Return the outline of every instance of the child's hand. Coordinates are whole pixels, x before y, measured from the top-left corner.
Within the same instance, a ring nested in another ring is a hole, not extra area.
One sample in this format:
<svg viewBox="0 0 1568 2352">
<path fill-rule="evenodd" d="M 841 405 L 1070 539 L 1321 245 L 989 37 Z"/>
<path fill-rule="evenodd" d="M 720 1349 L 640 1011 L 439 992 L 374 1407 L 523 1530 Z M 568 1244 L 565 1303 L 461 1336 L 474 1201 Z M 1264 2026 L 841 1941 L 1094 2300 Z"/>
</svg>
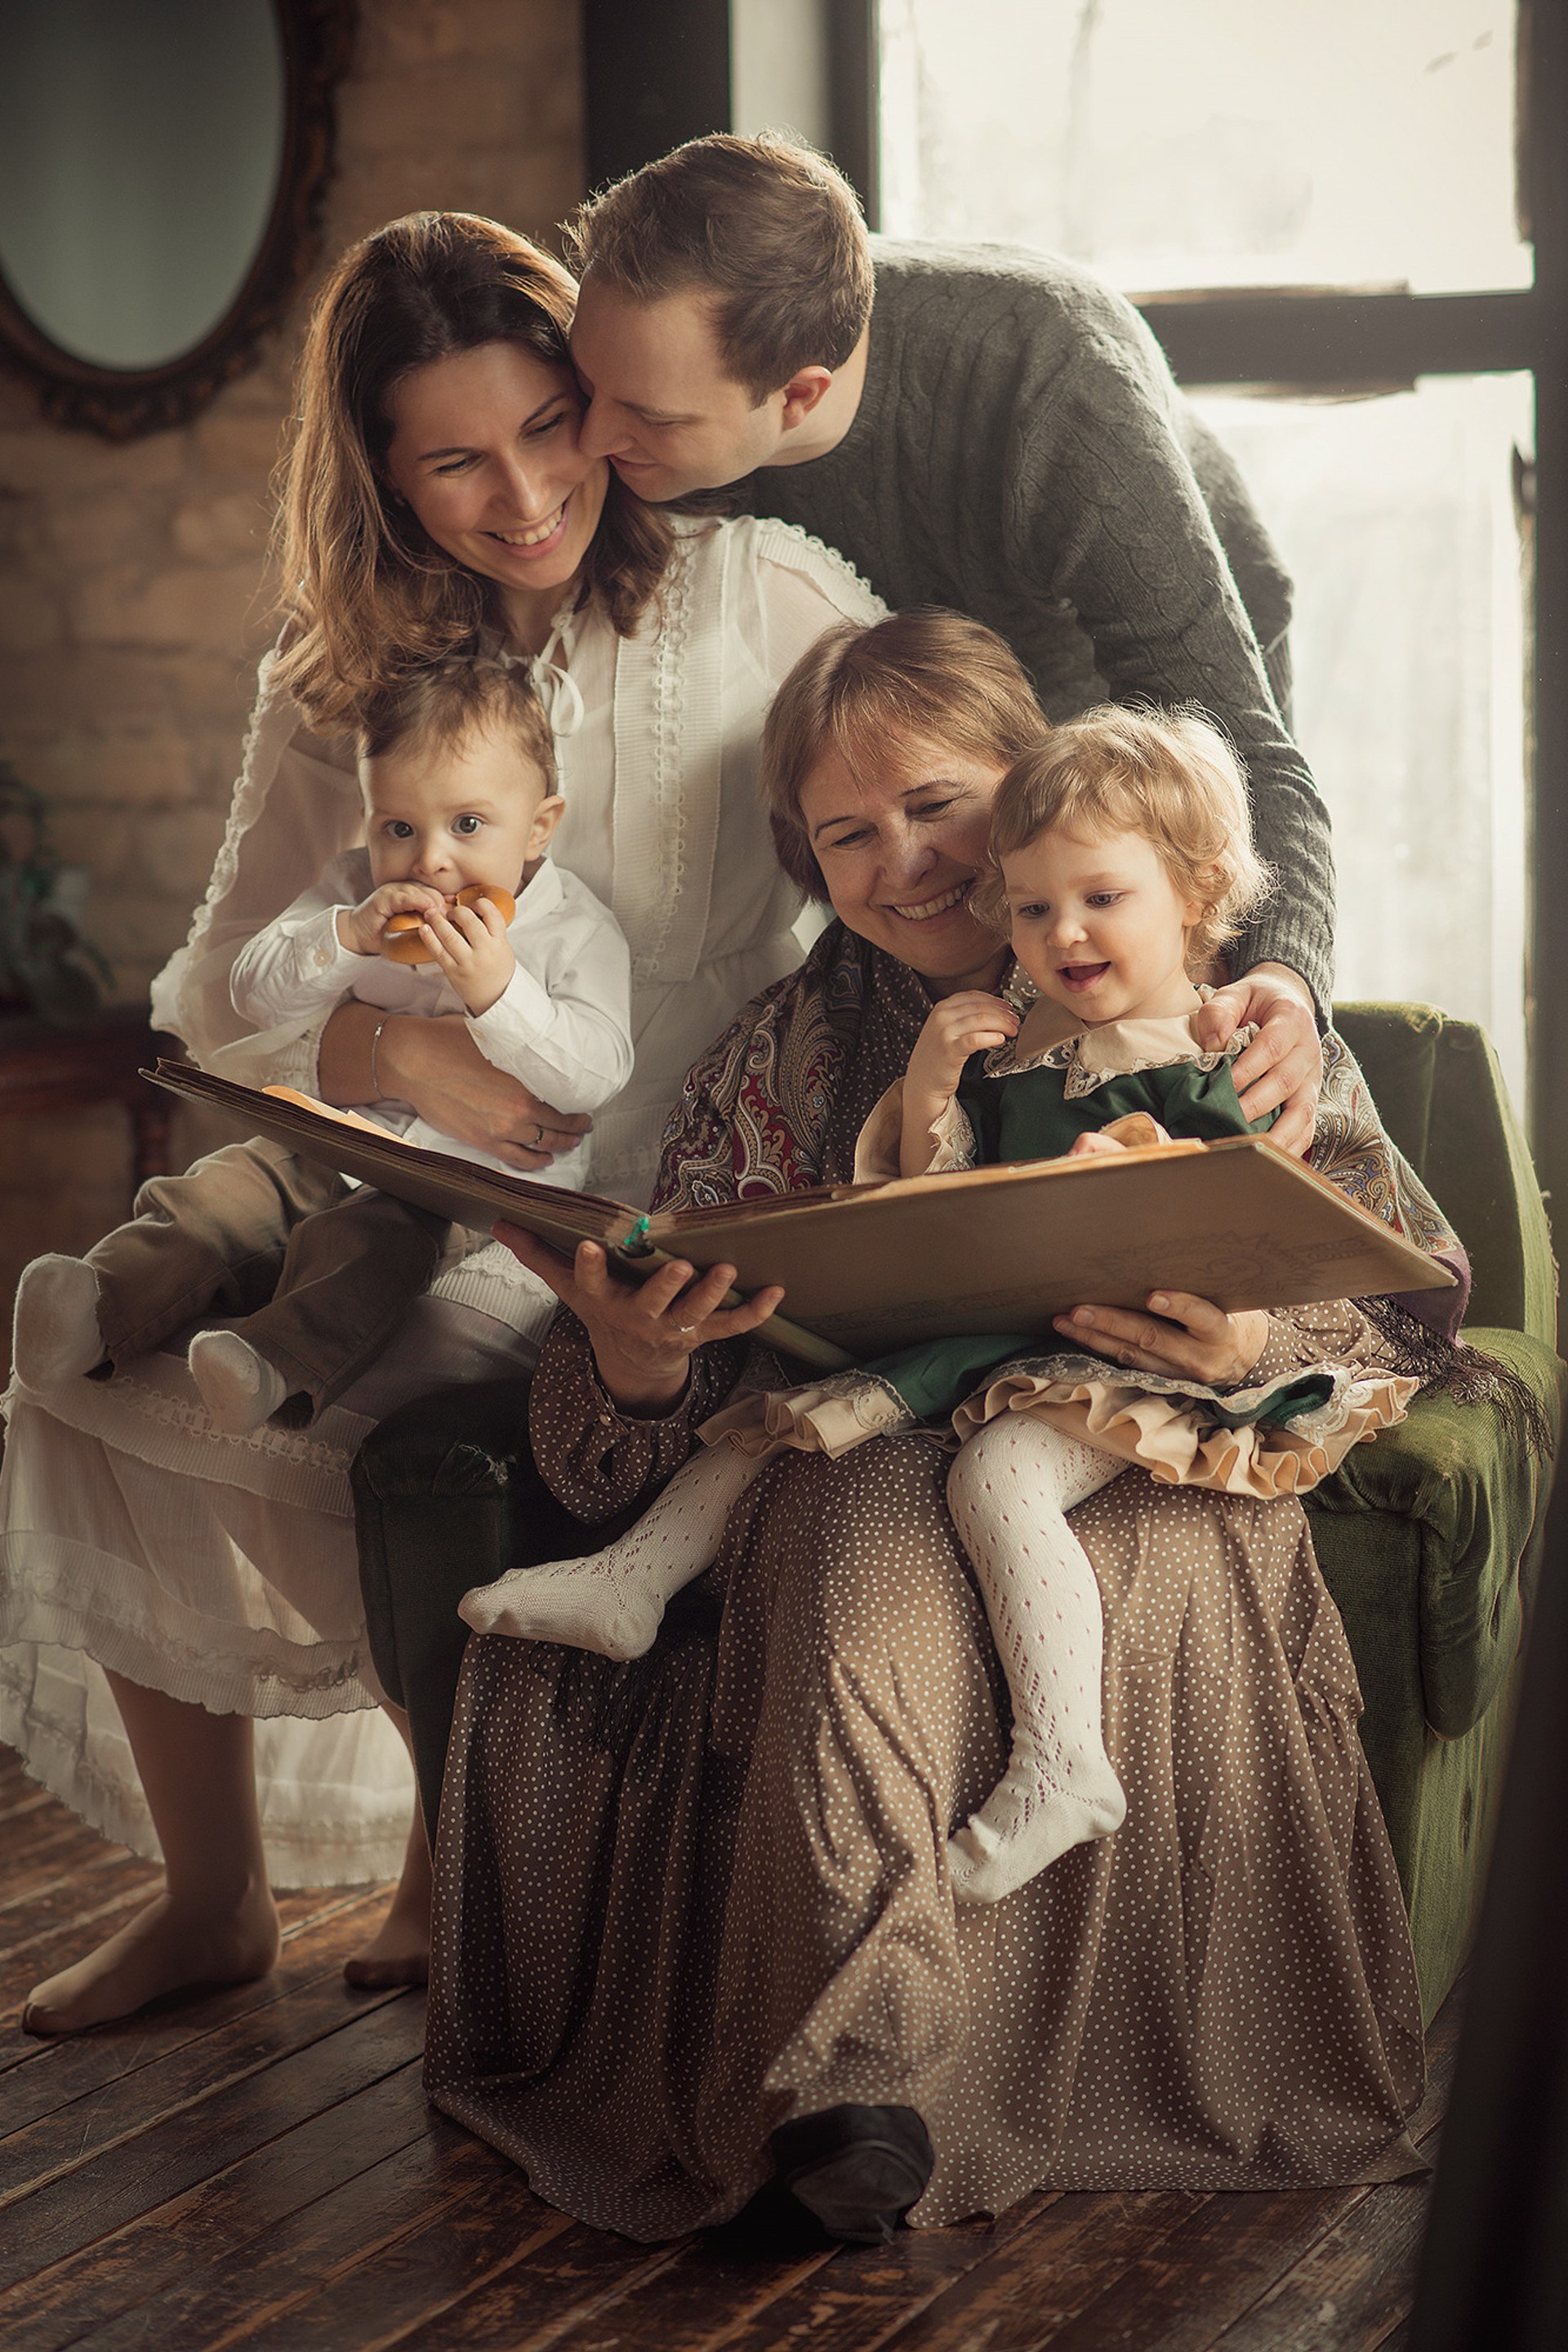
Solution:
<svg viewBox="0 0 1568 2352">
<path fill-rule="evenodd" d="M 420 935 L 437 963 L 471 1016 L 488 1012 L 503 994 L 517 966 L 501 909 L 487 899 L 477 906 L 456 906 L 431 915 L 422 926 Z"/>
<path fill-rule="evenodd" d="M 383 930 L 391 916 L 401 912 L 440 913 L 447 904 L 441 893 L 431 887 L 411 882 L 392 882 L 378 887 L 358 907 L 339 909 L 335 919 L 340 945 L 352 953 L 371 956 L 381 952 Z"/>
<path fill-rule="evenodd" d="M 973 1053 L 1002 1045 L 1016 1034 L 1020 1016 L 1001 998 L 978 991 L 961 991 L 938 1002 L 922 1028 L 908 1066 L 903 1085 L 900 1167 L 905 1175 L 922 1173 L 930 1160 L 929 1129 L 951 1100 L 966 1061 Z"/>
<path fill-rule="evenodd" d="M 945 1100 L 953 1093 L 966 1061 L 976 1051 L 999 1045 L 1017 1033 L 1019 1015 L 1004 999 L 978 991 L 963 991 L 940 1000 L 930 1013 L 911 1055 L 904 1087 Z"/>
<path fill-rule="evenodd" d="M 1169 1134 L 1150 1114 L 1131 1111 L 1110 1122 L 1104 1129 L 1085 1131 L 1077 1137 L 1067 1153 L 1068 1157 L 1098 1156 L 1149 1147 L 1171 1141 Z"/>
</svg>

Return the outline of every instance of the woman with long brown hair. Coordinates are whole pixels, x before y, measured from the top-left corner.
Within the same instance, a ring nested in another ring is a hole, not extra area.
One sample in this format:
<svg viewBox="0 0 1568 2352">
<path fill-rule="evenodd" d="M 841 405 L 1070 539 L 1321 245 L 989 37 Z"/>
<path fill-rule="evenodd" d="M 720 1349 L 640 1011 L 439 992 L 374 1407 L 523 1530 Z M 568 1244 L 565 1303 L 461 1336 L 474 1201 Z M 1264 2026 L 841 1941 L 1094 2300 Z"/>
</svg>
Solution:
<svg viewBox="0 0 1568 2352">
<path fill-rule="evenodd" d="M 784 525 L 669 520 L 643 508 L 576 440 L 581 401 L 565 349 L 575 287 L 561 265 L 515 234 L 470 215 L 422 214 L 391 225 L 344 255 L 322 291 L 303 354 L 299 419 L 282 497 L 283 635 L 268 659 L 226 837 L 189 939 L 153 987 L 153 1014 L 203 1066 L 253 1083 L 290 1082 L 337 1104 L 405 1101 L 439 1130 L 541 1174 L 584 1127 L 482 1059 L 461 1021 L 384 1017 L 363 1003 L 255 1034 L 230 1002 L 229 971 L 242 945 L 359 835 L 353 734 L 375 692 L 414 667 L 481 650 L 529 661 L 553 724 L 565 809 L 552 854 L 613 908 L 632 947 L 637 1072 L 625 1095 L 595 1122 L 593 1182 L 634 1202 L 650 1190 L 663 1117 L 689 1063 L 746 998 L 795 967 L 801 893 L 777 869 L 754 774 L 763 712 L 798 654 L 837 619 L 871 620 L 881 608 L 839 559 Z M 0 1490 L 0 1727 L 54 1790 L 112 1836 L 165 1858 L 167 1891 L 105 1945 L 36 1990 L 27 2021 L 36 2032 L 74 2032 L 195 1981 L 241 1980 L 272 1966 L 279 1930 L 268 1886 L 390 1875 L 405 1824 L 410 1780 L 366 1651 L 346 1467 L 363 1435 L 390 1407 L 441 1383 L 528 1370 L 553 1302 L 500 1247 L 468 1237 L 378 1367 L 310 1429 L 226 1438 L 205 1419 L 180 1358 L 152 1354 L 110 1378 L 16 1394 Z M 429 1865 L 416 1821 L 403 1891 L 359 1976 L 405 1980 L 423 1968 Z"/>
</svg>

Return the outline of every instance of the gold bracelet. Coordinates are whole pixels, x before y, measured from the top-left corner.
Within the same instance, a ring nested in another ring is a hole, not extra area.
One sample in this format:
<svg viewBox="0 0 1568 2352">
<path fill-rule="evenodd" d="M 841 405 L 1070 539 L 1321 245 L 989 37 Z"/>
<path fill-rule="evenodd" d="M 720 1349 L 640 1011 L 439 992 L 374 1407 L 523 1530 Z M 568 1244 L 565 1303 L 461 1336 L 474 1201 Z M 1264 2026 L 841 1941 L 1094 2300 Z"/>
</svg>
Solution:
<svg viewBox="0 0 1568 2352">
<path fill-rule="evenodd" d="M 369 1057 L 374 1102 L 387 1099 L 381 1088 L 377 1069 L 376 1054 L 382 1033 L 392 1014 L 384 1013 L 375 1026 L 370 1041 Z"/>
</svg>

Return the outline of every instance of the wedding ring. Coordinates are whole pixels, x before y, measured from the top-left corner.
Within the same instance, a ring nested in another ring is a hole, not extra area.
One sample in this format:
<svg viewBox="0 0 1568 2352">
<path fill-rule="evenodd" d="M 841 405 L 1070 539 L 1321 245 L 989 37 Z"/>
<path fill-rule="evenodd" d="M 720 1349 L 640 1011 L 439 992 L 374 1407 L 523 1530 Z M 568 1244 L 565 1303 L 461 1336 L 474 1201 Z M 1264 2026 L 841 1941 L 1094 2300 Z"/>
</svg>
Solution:
<svg viewBox="0 0 1568 2352">
<path fill-rule="evenodd" d="M 535 1122 L 535 1137 L 533 1148 L 537 1150 L 542 1147 L 544 1130 L 542 1123 Z"/>
<path fill-rule="evenodd" d="M 683 1326 L 679 1324 L 673 1327 L 677 1333 L 682 1336 L 689 1336 L 699 1328 L 696 1324 Z"/>
</svg>

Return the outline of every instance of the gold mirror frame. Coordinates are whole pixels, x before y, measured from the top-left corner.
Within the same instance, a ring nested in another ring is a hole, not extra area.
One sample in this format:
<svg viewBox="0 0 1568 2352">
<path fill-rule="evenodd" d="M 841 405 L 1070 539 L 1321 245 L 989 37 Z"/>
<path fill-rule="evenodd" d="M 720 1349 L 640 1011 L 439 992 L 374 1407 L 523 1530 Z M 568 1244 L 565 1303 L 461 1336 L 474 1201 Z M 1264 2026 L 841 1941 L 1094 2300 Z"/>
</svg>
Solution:
<svg viewBox="0 0 1568 2352">
<path fill-rule="evenodd" d="M 259 340 L 277 325 L 314 261 L 319 247 L 321 205 L 334 162 L 334 96 L 351 58 L 357 12 L 356 0 L 275 0 L 285 78 L 283 146 L 271 214 L 251 267 L 222 317 L 198 344 L 170 361 L 142 369 L 114 369 L 76 358 L 51 341 L 17 301 L 0 268 L 0 362 L 34 384 L 45 416 L 62 426 L 93 431 L 116 443 L 186 423 L 209 404 L 223 386 L 255 364 Z"/>
</svg>

